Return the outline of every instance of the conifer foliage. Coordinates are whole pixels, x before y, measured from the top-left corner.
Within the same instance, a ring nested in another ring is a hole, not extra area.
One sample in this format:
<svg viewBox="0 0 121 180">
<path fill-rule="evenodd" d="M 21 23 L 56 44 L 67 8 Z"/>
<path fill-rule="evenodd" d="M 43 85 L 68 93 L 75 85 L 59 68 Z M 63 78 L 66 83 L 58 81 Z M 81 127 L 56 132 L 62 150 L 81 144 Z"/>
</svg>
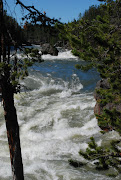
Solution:
<svg viewBox="0 0 121 180">
<path fill-rule="evenodd" d="M 64 25 L 65 26 L 60 26 L 60 37 L 64 38 L 70 42 L 72 49 L 73 54 L 80 57 L 80 58 L 89 62 L 87 66 L 78 65 L 77 63 L 76 68 L 88 71 L 87 70 L 95 66 L 98 70 L 102 79 L 108 81 L 108 88 L 99 87 L 96 91 L 98 97 L 97 102 L 101 108 L 102 112 L 96 115 L 97 117 L 99 126 L 103 129 L 107 128 L 111 130 L 113 129 L 117 131 L 121 134 L 121 0 L 115 0 L 117 1 L 109 0 L 99 0 L 103 3 L 100 6 L 96 7 L 93 6 L 88 9 L 80 19 Z M 107 169 L 110 167 L 114 167 L 121 173 L 120 165 L 121 165 L 120 157 L 121 153 L 118 147 L 118 142 L 111 142 L 111 146 L 108 150 L 103 147 L 98 147 L 95 141 L 92 137 L 88 147 L 85 152 L 80 151 L 79 154 L 86 159 L 91 160 L 98 160 L 96 163 L 96 168 L 101 170 L 102 169 Z M 83 165 L 81 163 L 76 161 L 70 160 L 70 164 L 76 167 Z"/>
<path fill-rule="evenodd" d="M 110 146 L 109 146 L 105 148 L 101 146 L 98 146 L 93 137 L 91 137 L 90 140 L 89 144 L 88 142 L 88 147 L 85 152 L 81 150 L 79 152 L 80 155 L 86 159 L 86 163 L 84 163 L 72 160 L 73 159 L 69 160 L 70 165 L 74 166 L 75 167 L 80 167 L 86 165 L 91 162 L 97 170 L 108 170 L 112 168 L 111 173 L 107 173 L 108 176 L 110 176 L 114 177 L 118 175 L 118 173 L 121 173 L 121 151 L 118 147 L 121 141 L 119 140 L 115 140 L 111 141 Z"/>
<path fill-rule="evenodd" d="M 103 113 L 97 115 L 98 120 L 99 118 L 99 125 L 109 126 L 116 130 L 120 132 L 121 130 L 121 112 L 119 111 L 121 104 L 121 1 L 119 0 L 114 1 L 112 0 L 101 1 L 103 4 L 97 7 L 90 7 L 89 11 L 87 12 L 77 21 L 72 22 L 60 27 L 60 37 L 63 38 L 63 37 L 70 42 L 72 49 L 73 54 L 80 57 L 80 58 L 89 62 L 87 66 L 85 67 L 81 65 L 75 65 L 78 69 L 80 68 L 84 70 L 88 70 L 92 67 L 96 67 L 98 70 L 102 79 L 106 79 L 111 87 L 107 89 L 98 89 L 97 92 L 99 94 L 100 98 L 98 101 L 103 110 Z M 109 102 L 112 108 L 108 107 Z"/>
</svg>

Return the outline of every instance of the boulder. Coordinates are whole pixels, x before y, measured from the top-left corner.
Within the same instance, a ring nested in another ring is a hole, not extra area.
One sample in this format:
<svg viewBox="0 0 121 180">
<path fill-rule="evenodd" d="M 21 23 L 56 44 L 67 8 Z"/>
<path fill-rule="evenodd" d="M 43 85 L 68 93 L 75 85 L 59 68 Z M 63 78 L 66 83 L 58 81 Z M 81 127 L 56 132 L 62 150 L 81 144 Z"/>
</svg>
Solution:
<svg viewBox="0 0 121 180">
<path fill-rule="evenodd" d="M 46 43 L 41 46 L 41 50 L 42 54 L 46 54 L 44 55 L 49 54 L 55 56 L 59 55 L 58 54 L 58 51 L 56 47 L 53 46 L 48 43 Z"/>
<path fill-rule="evenodd" d="M 53 46 L 58 47 L 60 47 L 64 50 L 62 51 L 68 50 L 72 50 L 71 46 L 70 46 L 69 42 L 57 41 L 59 42 L 55 42 L 57 43 Z"/>
<path fill-rule="evenodd" d="M 110 85 L 108 81 L 108 79 L 101 79 L 101 80 L 97 82 L 96 89 L 102 88 L 105 89 L 110 89 Z"/>
</svg>

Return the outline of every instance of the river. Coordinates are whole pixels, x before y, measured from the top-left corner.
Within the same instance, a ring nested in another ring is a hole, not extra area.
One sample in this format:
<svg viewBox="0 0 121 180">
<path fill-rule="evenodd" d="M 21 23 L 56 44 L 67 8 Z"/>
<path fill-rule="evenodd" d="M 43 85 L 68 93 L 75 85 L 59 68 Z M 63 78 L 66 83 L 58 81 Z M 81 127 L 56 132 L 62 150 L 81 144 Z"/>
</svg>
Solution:
<svg viewBox="0 0 121 180">
<path fill-rule="evenodd" d="M 23 82 L 22 80 L 23 89 L 21 93 L 15 95 L 15 104 L 17 111 L 18 119 L 20 127 L 20 134 L 25 180 L 110 180 L 114 178 L 106 176 L 107 171 L 98 171 L 94 169 L 93 163 L 79 168 L 75 168 L 69 165 L 68 161 L 70 158 L 82 161 L 85 161 L 78 153 L 80 149 L 84 150 L 87 148 L 90 136 L 94 136 L 96 141 L 99 145 L 102 143 L 107 144 L 110 139 L 115 139 L 119 138 L 119 134 L 113 131 L 106 134 L 101 134 L 93 110 L 96 103 L 93 94 L 96 84 L 100 77 L 96 69 L 92 69 L 87 72 L 83 72 L 75 68 L 75 64 L 84 64 L 85 62 L 80 60 L 72 55 L 70 51 L 60 52 L 58 56 L 54 57 L 49 55 L 44 55 L 42 56 L 45 61 L 42 63 L 37 63 L 29 69 L 29 75 Z M 12 180 L 12 176 L 10 163 L 9 152 L 7 141 L 5 125 L 3 114 L 3 109 L 1 104 L 0 109 L 0 180 Z M 114 179 L 120 178 L 118 177 Z"/>
</svg>

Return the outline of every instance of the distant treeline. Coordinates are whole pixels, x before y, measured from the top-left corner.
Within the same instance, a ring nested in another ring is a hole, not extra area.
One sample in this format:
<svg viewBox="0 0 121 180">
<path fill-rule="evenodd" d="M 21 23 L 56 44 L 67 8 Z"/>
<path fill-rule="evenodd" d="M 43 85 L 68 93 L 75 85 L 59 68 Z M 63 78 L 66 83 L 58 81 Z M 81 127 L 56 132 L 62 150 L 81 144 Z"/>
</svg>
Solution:
<svg viewBox="0 0 121 180">
<path fill-rule="evenodd" d="M 38 44 L 49 43 L 53 45 L 59 40 L 58 33 L 60 32 L 54 27 L 56 26 L 45 26 L 37 24 L 34 25 L 29 23 L 25 23 L 23 30 L 24 37 L 27 42 Z"/>
<path fill-rule="evenodd" d="M 54 26 L 45 26 L 38 24 L 34 24 L 34 25 L 26 21 L 23 27 L 20 26 L 14 18 L 7 14 L 7 11 L 4 11 L 4 20 L 5 24 L 4 27 L 5 31 L 7 31 L 9 37 L 10 35 L 11 37 L 11 39 L 20 44 L 25 43 L 25 44 L 32 43 L 38 44 L 49 43 L 53 45 L 59 40 L 58 34 L 59 32 L 57 28 L 53 25 Z"/>
<path fill-rule="evenodd" d="M 4 32 L 5 30 L 7 35 L 6 38 L 9 37 L 10 40 L 11 38 L 11 41 L 14 41 L 18 43 L 19 44 L 23 43 L 25 41 L 24 34 L 21 27 L 17 22 L 15 19 L 15 18 L 12 17 L 7 14 L 7 11 L 4 11 L 4 23 L 5 21 L 4 26 Z"/>
</svg>

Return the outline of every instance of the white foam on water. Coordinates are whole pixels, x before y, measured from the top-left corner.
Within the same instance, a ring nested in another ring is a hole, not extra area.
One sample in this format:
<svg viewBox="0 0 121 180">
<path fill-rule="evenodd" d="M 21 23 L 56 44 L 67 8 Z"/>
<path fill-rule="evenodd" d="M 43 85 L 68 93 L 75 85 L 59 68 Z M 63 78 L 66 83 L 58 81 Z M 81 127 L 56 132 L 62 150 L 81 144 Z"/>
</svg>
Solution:
<svg viewBox="0 0 121 180">
<path fill-rule="evenodd" d="M 57 56 L 54 56 L 49 54 L 45 55 L 41 55 L 42 60 L 51 60 L 49 61 L 54 60 L 71 60 L 69 61 L 73 60 L 77 61 L 80 59 L 78 57 L 73 55 L 71 51 L 72 50 L 66 50 L 63 52 L 59 52 Z M 28 55 L 28 56 L 24 54 L 22 53 L 24 52 L 20 52 L 16 53 L 17 58 L 22 60 L 28 57 L 29 57 L 30 60 L 32 57 Z M 11 59 L 15 60 L 14 59 L 14 55 L 11 55 Z M 41 50 L 40 49 L 39 54 L 41 54 Z"/>
<path fill-rule="evenodd" d="M 22 124 L 21 129 L 22 148 L 23 156 L 26 159 L 32 160 L 40 158 L 41 161 L 41 159 L 52 160 L 61 160 L 62 156 L 68 156 L 68 154 L 74 155 L 76 151 L 76 157 L 77 155 L 82 143 L 80 141 L 80 145 L 75 143 L 72 143 L 71 140 L 74 136 L 76 137 L 89 136 L 99 132 L 99 127 L 98 129 L 97 123 L 95 119 L 93 119 L 88 123 L 81 127 L 70 127 L 68 123 L 69 119 L 67 118 L 63 118 L 63 113 L 69 111 L 75 111 L 82 113 L 84 109 L 88 108 L 89 106 L 91 107 L 93 103 L 89 105 L 88 104 L 84 106 L 80 99 L 77 101 L 76 97 L 74 97 L 73 101 L 65 102 L 62 100 L 56 102 L 49 107 L 49 110 L 46 106 L 44 111 L 41 111 L 41 106 L 40 108 L 40 112 L 36 113 L 32 119 L 28 120 L 27 120 Z M 33 113 L 29 116 L 29 112 L 33 112 L 37 109 L 38 109 L 39 100 L 34 102 L 34 106 L 30 105 L 29 109 L 26 109 L 26 115 L 29 110 L 28 117 L 28 118 L 31 117 Z M 23 117 L 24 115 L 24 108 L 23 110 L 20 106 L 21 111 L 23 111 Z M 47 101 L 48 101 L 46 98 L 42 100 L 46 102 Z M 71 114 L 70 116 L 70 121 L 71 119 Z M 75 103 L 75 105 L 71 104 Z M 20 114 L 20 118 L 21 120 L 21 116 Z M 19 108 L 18 110 L 19 113 Z M 42 158 L 41 156 L 42 153 Z M 75 98 L 75 102 L 74 101 Z"/>
<path fill-rule="evenodd" d="M 8 162 L 4 162 L 0 157 L 0 177 L 6 178 L 7 178 L 8 180 L 9 176 L 11 176 L 11 167 L 9 163 Z M 0 179 L 1 179 L 2 178 L 0 178 Z"/>
<path fill-rule="evenodd" d="M 43 60 L 78 60 L 79 58 L 75 56 L 71 53 L 71 50 L 66 50 L 68 51 L 60 52 L 59 51 L 58 56 L 53 56 L 49 54 L 45 55 L 43 55 L 41 56 Z"/>
<path fill-rule="evenodd" d="M 56 81 L 51 75 L 44 77 L 43 75 L 37 76 L 32 74 L 22 83 L 31 89 L 31 91 L 23 92 L 15 95 L 15 105 L 17 109 L 18 119 L 20 127 L 20 133 L 21 145 L 23 160 L 25 176 L 25 180 L 41 180 L 39 179 L 48 180 L 65 180 L 78 179 L 83 176 L 85 180 L 101 179 L 99 180 L 106 179 L 103 175 L 83 169 L 77 170 L 73 168 L 68 164 L 68 159 L 73 158 L 78 160 L 82 160 L 82 157 L 78 153 L 80 149 L 86 150 L 90 136 L 96 136 L 100 137 L 98 142 L 99 145 L 102 141 L 100 139 L 101 138 L 100 129 L 97 124 L 97 120 L 94 116 L 93 110 L 95 105 L 95 101 L 92 93 L 81 93 L 80 91 L 83 87 L 76 74 L 73 74 L 71 83 L 61 80 Z M 9 155 L 6 137 L 6 131 L 3 119 L 3 116 L 0 116 L 1 123 L 0 126 L 0 164 L 2 171 L 0 171 L 0 178 L 6 178 L 6 180 L 9 180 L 12 175 L 11 173 Z M 112 139 L 116 136 L 112 131 Z M 3 111 L 0 107 L 0 112 L 4 113 Z"/>
</svg>

